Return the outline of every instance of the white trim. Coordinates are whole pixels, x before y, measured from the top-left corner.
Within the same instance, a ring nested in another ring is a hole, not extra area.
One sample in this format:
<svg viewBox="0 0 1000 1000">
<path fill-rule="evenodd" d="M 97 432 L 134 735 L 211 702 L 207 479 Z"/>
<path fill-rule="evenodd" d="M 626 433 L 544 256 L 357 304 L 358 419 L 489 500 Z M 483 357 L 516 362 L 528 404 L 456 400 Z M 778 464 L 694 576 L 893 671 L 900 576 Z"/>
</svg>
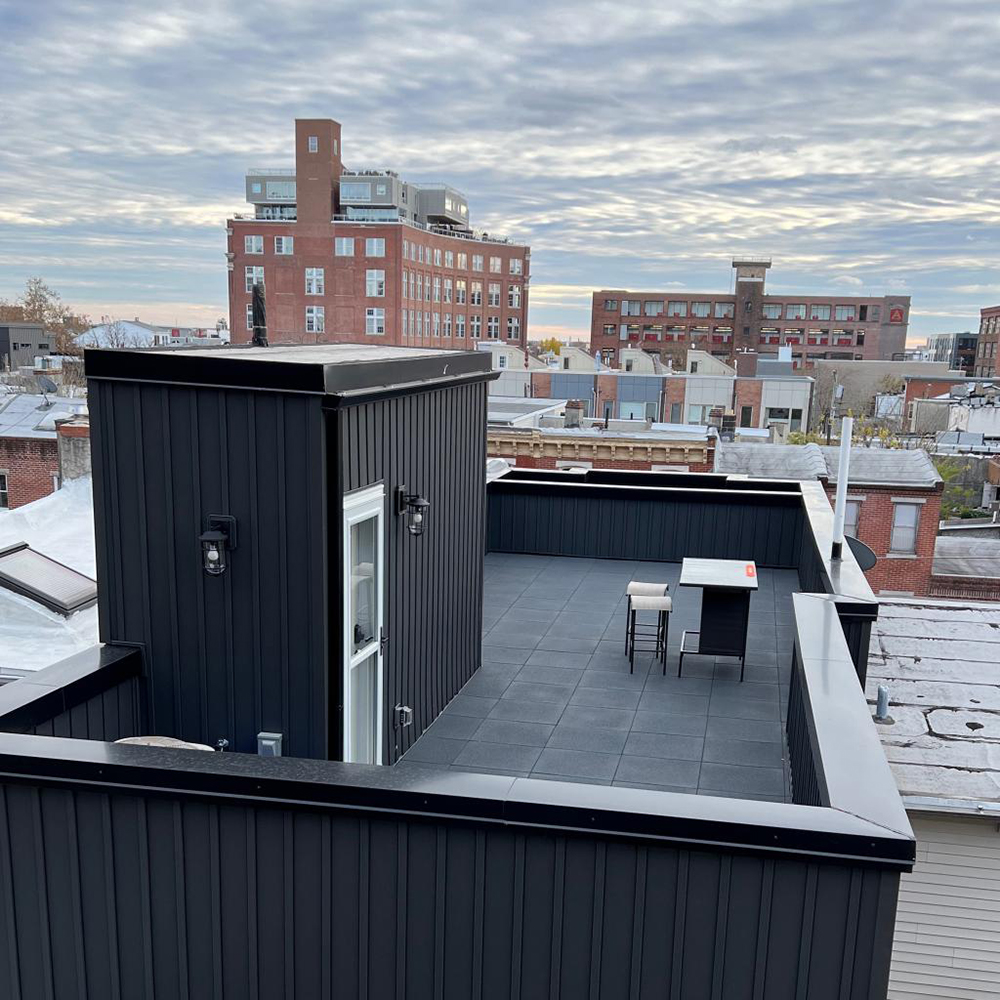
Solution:
<svg viewBox="0 0 1000 1000">
<path fill-rule="evenodd" d="M 849 492 L 846 496 L 846 500 L 851 500 L 859 502 L 863 502 L 867 500 L 867 494 L 853 494 Z"/>
<path fill-rule="evenodd" d="M 350 730 L 350 708 L 348 704 L 352 661 L 359 662 L 374 654 L 376 658 L 376 684 L 375 707 L 376 713 L 375 764 L 383 764 L 384 694 L 384 661 L 380 643 L 384 621 L 385 558 L 384 548 L 385 488 L 383 483 L 349 493 L 343 497 L 342 529 L 343 551 L 343 589 L 342 620 L 344 624 L 342 654 L 342 759 L 349 762 Z M 353 525 L 372 517 L 376 517 L 376 607 L 374 643 L 356 654 L 351 653 L 351 640 L 349 627 L 351 586 L 350 571 L 350 530 Z"/>
<path fill-rule="evenodd" d="M 912 504 L 921 505 L 927 503 L 926 498 L 894 496 L 890 498 L 892 503 L 905 504 Z"/>
</svg>

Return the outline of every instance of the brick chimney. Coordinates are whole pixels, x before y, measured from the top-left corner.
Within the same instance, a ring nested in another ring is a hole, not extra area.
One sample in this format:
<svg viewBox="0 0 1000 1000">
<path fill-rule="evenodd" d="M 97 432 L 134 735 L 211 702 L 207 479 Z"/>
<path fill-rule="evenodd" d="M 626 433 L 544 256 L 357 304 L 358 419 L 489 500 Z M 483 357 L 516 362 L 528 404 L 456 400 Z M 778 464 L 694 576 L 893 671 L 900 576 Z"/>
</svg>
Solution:
<svg viewBox="0 0 1000 1000">
<path fill-rule="evenodd" d="M 91 455 L 89 415 L 79 414 L 73 417 L 57 421 L 56 426 L 60 483 L 89 475 L 91 471 Z"/>
</svg>

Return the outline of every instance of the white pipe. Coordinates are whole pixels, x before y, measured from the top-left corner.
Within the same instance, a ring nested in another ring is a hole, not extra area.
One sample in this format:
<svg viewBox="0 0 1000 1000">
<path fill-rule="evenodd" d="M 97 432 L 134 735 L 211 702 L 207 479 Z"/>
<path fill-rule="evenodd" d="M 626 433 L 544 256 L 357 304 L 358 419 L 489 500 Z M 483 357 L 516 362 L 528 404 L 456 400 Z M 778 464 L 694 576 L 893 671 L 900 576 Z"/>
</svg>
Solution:
<svg viewBox="0 0 1000 1000">
<path fill-rule="evenodd" d="M 832 558 L 840 559 L 844 540 L 844 527 L 848 486 L 853 421 L 853 417 L 844 417 L 842 421 L 837 482 L 835 500 L 833 538 Z"/>
</svg>

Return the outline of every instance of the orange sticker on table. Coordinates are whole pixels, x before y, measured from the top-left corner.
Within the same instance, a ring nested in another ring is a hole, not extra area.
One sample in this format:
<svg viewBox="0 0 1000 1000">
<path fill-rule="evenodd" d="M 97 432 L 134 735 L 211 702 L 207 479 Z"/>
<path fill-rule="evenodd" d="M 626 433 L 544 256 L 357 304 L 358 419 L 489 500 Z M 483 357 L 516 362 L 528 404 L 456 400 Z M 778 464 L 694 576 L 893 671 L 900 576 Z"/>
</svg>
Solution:
<svg viewBox="0 0 1000 1000">
<path fill-rule="evenodd" d="M 755 577 L 755 564 L 747 564 L 745 568 L 746 576 L 751 578 Z"/>
</svg>

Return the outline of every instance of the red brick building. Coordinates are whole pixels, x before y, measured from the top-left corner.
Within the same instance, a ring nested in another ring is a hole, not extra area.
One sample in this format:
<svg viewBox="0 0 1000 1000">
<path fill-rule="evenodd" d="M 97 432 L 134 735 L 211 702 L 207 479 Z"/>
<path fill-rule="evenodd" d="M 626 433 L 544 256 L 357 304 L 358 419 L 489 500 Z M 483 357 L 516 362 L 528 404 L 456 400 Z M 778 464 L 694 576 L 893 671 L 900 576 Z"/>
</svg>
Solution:
<svg viewBox="0 0 1000 1000">
<path fill-rule="evenodd" d="M 998 341 L 1000 337 L 1000 305 L 982 309 L 978 343 L 973 372 L 976 377 L 983 377 L 990 378 L 997 377 L 1000 372 L 997 361 Z"/>
<path fill-rule="evenodd" d="M 605 289 L 593 293 L 590 346 L 592 353 L 600 350 L 605 359 L 614 364 L 622 347 L 629 346 L 665 355 L 682 348 L 697 348 L 730 360 L 745 352 L 776 353 L 779 346 L 791 346 L 794 367 L 808 369 L 817 358 L 864 360 L 891 360 L 904 352 L 910 304 L 908 296 L 854 297 L 837 294 L 814 296 L 765 294 L 765 281 L 770 259 L 734 259 L 735 290 L 727 293 L 651 292 Z"/>
<path fill-rule="evenodd" d="M 265 287 L 270 342 L 363 342 L 374 336 L 378 343 L 465 349 L 478 340 L 491 339 L 526 344 L 530 247 L 470 229 L 466 196 L 449 186 L 410 184 L 388 170 L 349 171 L 342 162 L 341 125 L 333 120 L 296 120 L 295 170 L 252 169 L 247 176 L 247 200 L 255 205 L 255 214 L 227 221 L 230 323 L 233 344 L 249 341 L 252 330 L 250 310 L 253 284 L 261 280 Z"/>
<path fill-rule="evenodd" d="M 931 593 L 935 543 L 939 526 L 943 483 L 927 453 L 921 449 L 903 450 L 852 448 L 845 531 L 870 547 L 878 558 L 876 566 L 865 575 L 876 593 L 927 596 Z M 716 471 L 770 478 L 819 479 L 834 505 L 839 449 L 808 445 L 724 444 L 716 449 Z"/>
<path fill-rule="evenodd" d="M 16 508 L 48 495 L 59 487 L 60 467 L 57 422 L 70 418 L 86 409 L 85 401 L 49 398 L 39 395 L 22 393 L 0 398 L 0 508 Z"/>
</svg>

